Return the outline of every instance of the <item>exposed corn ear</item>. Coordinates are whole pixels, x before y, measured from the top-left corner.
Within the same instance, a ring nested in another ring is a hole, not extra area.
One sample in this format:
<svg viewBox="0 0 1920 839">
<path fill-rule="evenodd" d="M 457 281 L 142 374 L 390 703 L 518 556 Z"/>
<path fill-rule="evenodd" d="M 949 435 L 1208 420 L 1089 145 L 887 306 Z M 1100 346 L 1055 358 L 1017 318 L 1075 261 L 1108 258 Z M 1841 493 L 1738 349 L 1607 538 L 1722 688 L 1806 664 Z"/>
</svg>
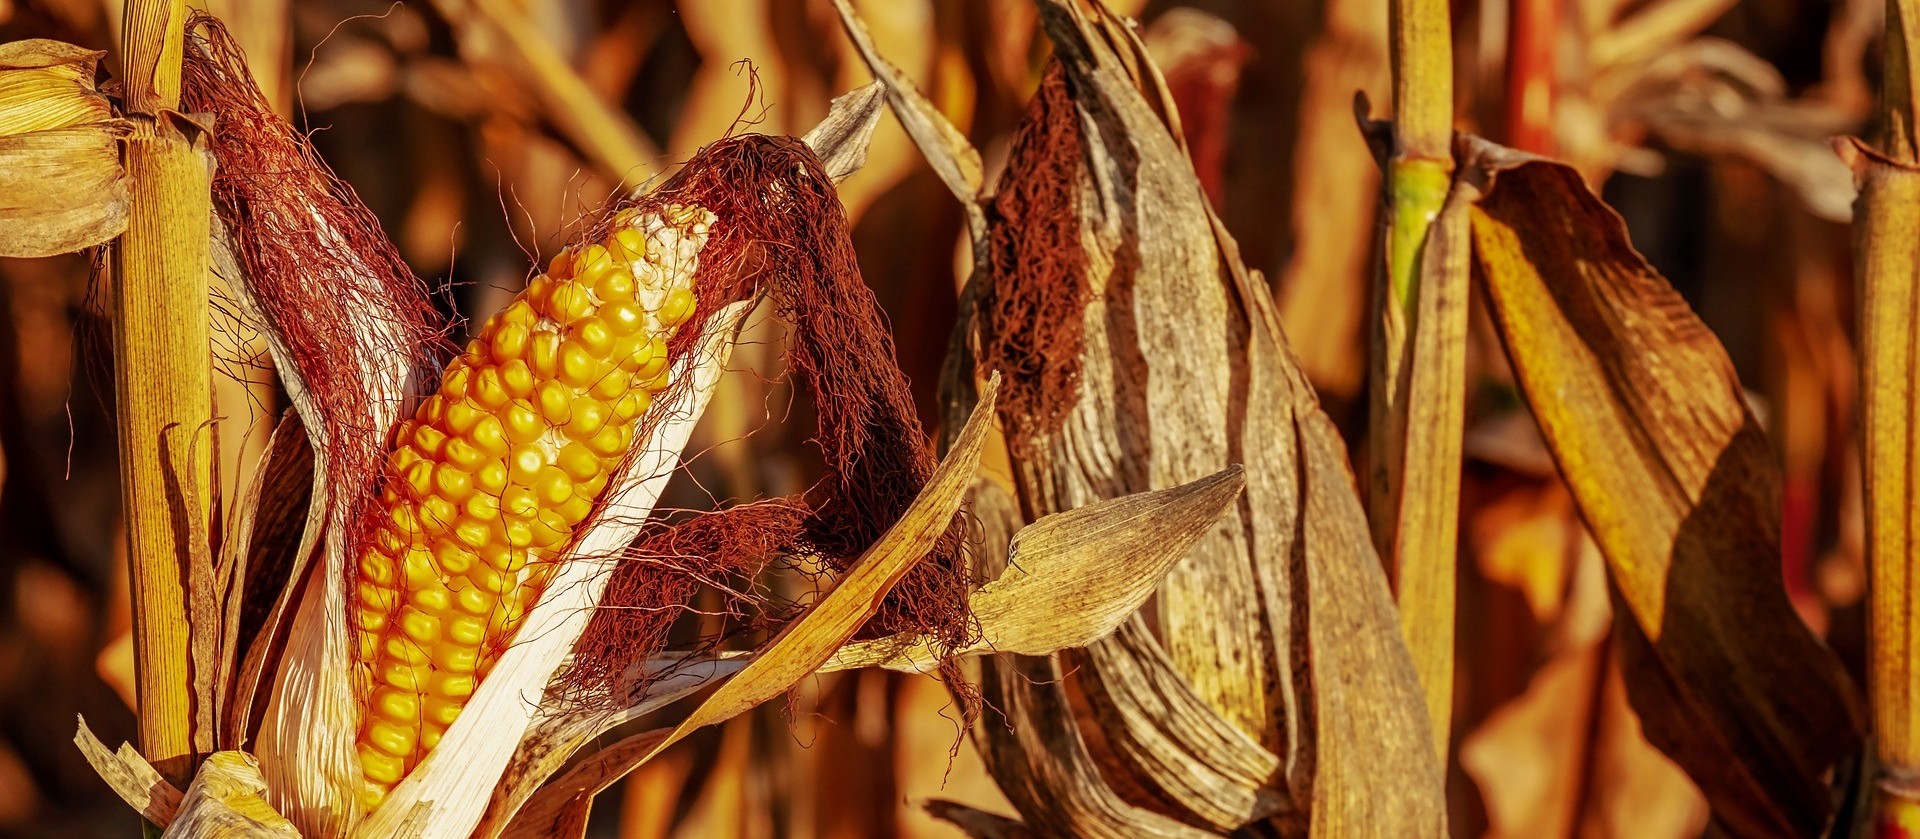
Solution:
<svg viewBox="0 0 1920 839">
<path fill-rule="evenodd" d="M 370 811 L 439 741 L 519 627 L 630 446 L 636 421 L 669 383 L 667 343 L 694 312 L 693 278 L 714 215 L 696 206 L 673 205 L 617 219 L 605 241 L 568 249 L 449 364 L 435 393 L 396 432 L 381 499 L 382 514 L 361 555 L 354 604 L 356 658 L 364 683 L 358 752 L 365 779 L 362 801 Z"/>
</svg>

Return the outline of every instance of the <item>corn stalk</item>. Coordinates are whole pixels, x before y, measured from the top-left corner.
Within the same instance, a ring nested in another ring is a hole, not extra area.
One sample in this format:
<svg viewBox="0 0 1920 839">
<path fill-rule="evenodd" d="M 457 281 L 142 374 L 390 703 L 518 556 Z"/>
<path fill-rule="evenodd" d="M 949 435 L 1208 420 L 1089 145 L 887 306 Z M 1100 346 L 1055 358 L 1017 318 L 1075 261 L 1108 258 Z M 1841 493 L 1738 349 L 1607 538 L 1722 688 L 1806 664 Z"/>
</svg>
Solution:
<svg viewBox="0 0 1920 839">
<path fill-rule="evenodd" d="M 132 131 L 124 145 L 124 161 L 131 183 L 127 228 L 113 254 L 114 315 L 113 330 L 122 473 L 133 603 L 140 750 L 171 780 L 191 776 L 193 703 L 185 568 L 194 543 L 205 538 L 210 473 L 206 433 L 211 415 L 208 318 L 210 175 L 205 160 L 190 139 L 200 130 L 177 113 L 186 7 L 183 0 L 133 0 L 125 9 L 122 78 Z"/>
<path fill-rule="evenodd" d="M 1371 381 L 1369 516 L 1375 544 L 1393 576 L 1403 629 L 1425 694 L 1438 754 L 1443 764 L 1447 753 L 1453 672 L 1454 574 L 1463 400 L 1467 257 L 1465 214 L 1458 211 L 1443 215 L 1453 183 L 1451 47 L 1447 0 L 1395 0 L 1391 8 L 1395 122 L 1392 153 L 1387 163 L 1386 271 L 1376 286 Z"/>
<path fill-rule="evenodd" d="M 1909 836 L 1920 832 L 1920 707 L 1915 704 L 1916 679 L 1920 679 L 1920 613 L 1913 602 L 1915 570 L 1920 570 L 1920 534 L 1915 534 L 1914 493 L 1917 480 L 1914 445 L 1915 329 L 1915 276 L 1920 273 L 1920 157 L 1915 145 L 1916 85 L 1910 51 L 1913 37 L 1920 28 L 1920 6 L 1912 0 L 1888 0 L 1884 94 L 1886 133 L 1877 151 L 1855 143 L 1842 149 L 1854 167 L 1861 187 L 1855 222 L 1858 282 L 1861 292 L 1861 366 L 1864 472 L 1866 483 L 1868 563 L 1871 569 L 1869 684 L 1876 762 L 1880 768 L 1875 816 L 1877 836 Z"/>
</svg>

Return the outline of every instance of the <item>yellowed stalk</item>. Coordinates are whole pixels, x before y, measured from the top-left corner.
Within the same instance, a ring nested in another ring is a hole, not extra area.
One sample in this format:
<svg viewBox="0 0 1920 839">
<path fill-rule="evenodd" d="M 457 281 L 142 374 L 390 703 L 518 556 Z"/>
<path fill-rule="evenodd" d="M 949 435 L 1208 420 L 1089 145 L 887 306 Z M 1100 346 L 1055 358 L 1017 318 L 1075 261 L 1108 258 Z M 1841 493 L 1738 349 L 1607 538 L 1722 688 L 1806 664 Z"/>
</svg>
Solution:
<svg viewBox="0 0 1920 839">
<path fill-rule="evenodd" d="M 1871 573 L 1869 608 L 1869 693 L 1879 779 L 1875 815 L 1879 836 L 1920 835 L 1920 705 L 1916 705 L 1916 680 L 1920 680 L 1920 611 L 1914 603 L 1916 571 L 1920 571 L 1920 516 L 1915 515 L 1915 487 L 1920 485 L 1920 459 L 1916 459 L 1914 398 L 1917 363 L 1915 279 L 1920 275 L 1920 176 L 1915 145 L 1915 85 L 1910 54 L 1913 35 L 1920 30 L 1920 9 L 1913 0 L 1888 0 L 1884 101 L 1888 124 L 1879 153 L 1855 145 L 1841 148 L 1855 168 L 1860 186 L 1855 222 L 1857 279 L 1862 294 L 1860 365 L 1868 563 Z"/>
<path fill-rule="evenodd" d="M 126 5 L 122 81 L 134 130 L 125 142 L 124 159 L 131 187 L 128 225 L 113 255 L 116 392 L 133 601 L 140 749 L 165 776 L 178 781 L 191 775 L 193 708 L 184 574 L 193 531 L 207 521 L 210 446 L 205 435 L 211 415 L 208 316 L 210 173 L 206 162 L 187 137 L 196 129 L 170 112 L 179 102 L 184 0 L 134 0 Z"/>
<path fill-rule="evenodd" d="M 1395 582 L 1402 626 L 1426 697 L 1438 756 L 1446 762 L 1452 692 L 1455 550 L 1463 395 L 1467 265 L 1466 224 L 1460 210 L 1441 221 L 1453 180 L 1451 47 L 1447 0 L 1394 0 L 1391 7 L 1395 137 L 1386 177 L 1388 220 L 1385 269 L 1376 285 L 1370 385 L 1369 518 L 1375 543 Z"/>
</svg>

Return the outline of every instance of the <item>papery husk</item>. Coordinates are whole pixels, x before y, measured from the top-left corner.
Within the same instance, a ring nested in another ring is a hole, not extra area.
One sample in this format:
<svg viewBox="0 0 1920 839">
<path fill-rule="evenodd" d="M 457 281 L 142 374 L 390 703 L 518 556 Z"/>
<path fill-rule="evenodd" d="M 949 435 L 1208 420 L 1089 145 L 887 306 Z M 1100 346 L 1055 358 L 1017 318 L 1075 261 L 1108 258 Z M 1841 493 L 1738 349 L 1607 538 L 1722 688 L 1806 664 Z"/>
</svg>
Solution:
<svg viewBox="0 0 1920 839">
<path fill-rule="evenodd" d="M 301 835 L 291 823 L 272 809 L 264 800 L 265 784 L 254 758 L 242 752 L 223 751 L 208 755 L 186 791 L 178 815 L 162 835 L 162 839 L 296 839 Z"/>
<path fill-rule="evenodd" d="M 1077 213 L 1091 290 L 1083 314 L 1080 397 L 1056 427 L 1036 429 L 1002 413 L 1010 436 L 1025 436 L 1033 454 L 1015 462 L 1023 512 L 976 509 L 976 515 L 1034 516 L 1194 478 L 1234 460 L 1246 464 L 1247 495 L 1177 569 L 1159 595 L 1164 635 L 1181 646 L 1170 662 L 1134 650 L 1122 652 L 1151 677 L 1100 683 L 1131 698 L 1103 705 L 1110 719 L 1141 719 L 1127 710 L 1159 701 L 1179 703 L 1172 716 L 1206 723 L 1152 731 L 1124 726 L 1101 732 L 1138 757 L 1131 765 L 1098 762 L 1068 716 L 1069 701 L 1050 681 L 1066 671 L 1052 661 L 1025 659 L 990 662 L 984 693 L 1004 714 L 980 728 L 990 768 L 1034 832 L 1049 835 L 1181 835 L 1195 830 L 1147 807 L 1222 831 L 1273 812 L 1268 790 L 1281 790 L 1291 810 L 1325 836 L 1347 830 L 1382 836 L 1431 835 L 1441 830 L 1440 783 L 1420 695 L 1337 436 L 1287 352 L 1264 285 L 1242 267 L 1233 244 L 1209 213 L 1172 124 L 1168 97 L 1126 26 L 1097 8 L 1051 0 L 1040 4 L 1044 24 L 1056 45 L 1079 127 L 1081 164 L 1065 187 L 1064 212 Z M 842 16 L 902 120 L 958 198 L 973 208 L 978 182 L 968 178 L 971 149 L 957 150 L 937 111 L 861 40 L 859 24 L 842 4 Z M 1227 796 L 1194 790 L 1192 777 L 1160 777 L 1144 758 L 1170 747 L 1240 787 Z M 1049 293 L 1059 279 L 1035 280 L 1024 290 L 996 271 L 981 271 L 962 295 L 963 316 L 994 295 Z M 972 359 L 965 342 L 956 343 L 945 388 L 950 412 L 967 404 Z M 1223 724 L 1279 753 L 1220 761 Z M 978 265 L 995 265 L 990 238 L 981 230 L 974 242 Z M 1146 695 L 1164 676 L 1199 688 Z M 1250 769 L 1269 762 L 1282 771 L 1249 787 Z"/>
<path fill-rule="evenodd" d="M 1748 408 L 1727 353 L 1675 291 L 1630 245 L 1623 222 L 1566 166 L 1469 138 L 1461 144 L 1462 188 L 1473 190 L 1475 250 L 1494 316 L 1523 392 L 1608 564 L 1616 602 L 1615 627 L 1630 696 L 1650 740 L 1684 768 L 1708 797 L 1720 826 L 1737 836 L 1813 835 L 1826 826 L 1832 807 L 1827 774 L 1859 747 L 1862 722 L 1859 698 L 1836 658 L 1799 620 L 1781 585 L 1779 471 L 1772 450 Z"/>
<path fill-rule="evenodd" d="M 1006 570 L 973 593 L 970 610 L 980 626 L 980 640 L 960 652 L 1042 655 L 1084 646 L 1114 633 L 1148 599 L 1162 579 L 1206 529 L 1214 525 L 1244 486 L 1243 470 L 1236 466 L 1179 487 L 1103 501 L 1043 518 L 1021 529 L 1011 540 Z M 911 672 L 932 671 L 939 661 L 932 643 L 924 637 L 897 636 L 851 643 L 837 650 L 822 670 L 872 666 Z"/>
<path fill-rule="evenodd" d="M 83 718 L 79 718 L 74 742 L 83 757 L 108 786 L 148 822 L 164 827 L 172 823 L 180 808 L 183 796 L 180 790 L 172 785 L 143 757 L 129 744 L 123 743 L 117 751 L 108 749 L 91 730 Z"/>
<path fill-rule="evenodd" d="M 35 39 L 0 44 L 0 256 L 41 257 L 76 251 L 106 242 L 120 234 L 126 227 L 128 193 L 118 140 L 127 134 L 127 125 L 114 115 L 108 100 L 94 86 L 98 64 L 104 53 L 53 40 Z"/>
</svg>

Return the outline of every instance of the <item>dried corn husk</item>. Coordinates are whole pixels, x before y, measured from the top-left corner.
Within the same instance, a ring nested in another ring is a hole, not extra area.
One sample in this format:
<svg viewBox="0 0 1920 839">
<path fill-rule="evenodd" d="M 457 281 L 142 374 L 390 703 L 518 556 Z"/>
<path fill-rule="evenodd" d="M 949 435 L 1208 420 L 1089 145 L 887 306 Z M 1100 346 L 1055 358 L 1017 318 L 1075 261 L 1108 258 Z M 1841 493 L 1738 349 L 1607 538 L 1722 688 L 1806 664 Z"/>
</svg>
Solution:
<svg viewBox="0 0 1920 839">
<path fill-rule="evenodd" d="M 98 63 L 105 54 L 57 41 L 39 39 L 0 44 L 0 256 L 37 257 L 70 252 L 107 242 L 126 228 L 127 189 L 117 140 L 126 133 L 124 123 L 115 117 L 107 100 L 93 85 Z"/>
</svg>

